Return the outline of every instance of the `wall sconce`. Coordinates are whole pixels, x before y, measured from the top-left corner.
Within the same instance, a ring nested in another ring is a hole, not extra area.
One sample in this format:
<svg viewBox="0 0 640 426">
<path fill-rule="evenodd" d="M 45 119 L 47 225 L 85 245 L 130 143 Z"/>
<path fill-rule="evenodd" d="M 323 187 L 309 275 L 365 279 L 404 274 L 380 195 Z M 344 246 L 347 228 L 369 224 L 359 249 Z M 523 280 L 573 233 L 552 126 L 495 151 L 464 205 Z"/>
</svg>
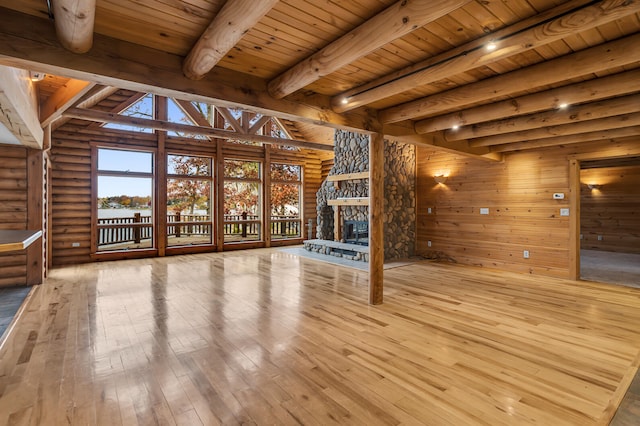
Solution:
<svg viewBox="0 0 640 426">
<path fill-rule="evenodd" d="M 46 74 L 41 72 L 31 71 L 30 72 L 30 78 L 32 82 L 38 82 L 43 80 L 46 76 Z"/>
<path fill-rule="evenodd" d="M 433 176 L 436 183 L 441 184 L 445 184 L 447 180 L 447 176 L 442 175 Z"/>
<path fill-rule="evenodd" d="M 587 184 L 587 187 L 592 190 L 596 189 L 600 189 L 602 185 L 601 184 L 597 184 L 593 183 L 595 184 Z"/>
</svg>

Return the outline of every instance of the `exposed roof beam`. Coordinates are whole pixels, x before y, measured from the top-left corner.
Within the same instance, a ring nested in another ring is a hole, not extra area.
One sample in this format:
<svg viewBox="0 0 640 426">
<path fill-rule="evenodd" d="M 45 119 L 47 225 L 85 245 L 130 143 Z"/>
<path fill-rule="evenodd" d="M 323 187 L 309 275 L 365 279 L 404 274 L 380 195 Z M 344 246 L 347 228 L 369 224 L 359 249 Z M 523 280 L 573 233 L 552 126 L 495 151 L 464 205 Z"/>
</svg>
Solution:
<svg viewBox="0 0 640 426">
<path fill-rule="evenodd" d="M 91 49 L 93 41 L 95 14 L 95 8 L 96 0 L 56 0 L 52 2 L 55 28 L 60 43 L 68 50 L 75 53 L 85 53 Z"/>
<path fill-rule="evenodd" d="M 576 10 L 585 0 L 578 0 L 560 6 L 444 53 L 334 97 L 331 101 L 335 111 L 342 112 L 424 85 L 489 64 L 561 39 L 572 33 L 593 28 L 640 11 L 640 2 L 627 2 L 615 0 L 607 0 Z M 487 50 L 488 43 L 495 45 L 495 50 Z"/>
<path fill-rule="evenodd" d="M 188 125 L 160 120 L 145 119 L 136 117 L 124 116 L 118 114 L 87 109 L 71 108 L 66 111 L 64 115 L 73 118 L 97 122 L 122 124 L 165 131 L 173 131 L 190 134 L 209 136 L 222 139 L 240 139 L 255 142 L 302 147 L 302 148 L 318 150 L 333 150 L 333 146 L 305 141 L 277 138 L 262 135 L 248 134 L 242 134 L 225 130 L 208 127 Z"/>
<path fill-rule="evenodd" d="M 90 108 L 107 98 L 119 90 L 118 88 L 90 83 L 94 86 L 77 101 L 71 105 L 72 107 L 85 108 Z M 67 117 L 60 117 L 54 121 L 51 126 L 51 130 L 54 131 L 71 120 Z"/>
<path fill-rule="evenodd" d="M 379 111 L 379 120 L 385 123 L 393 122 L 439 114 L 460 108 L 468 105 L 486 102 L 497 97 L 510 95 L 571 79 L 640 61 L 640 51 L 637 47 L 640 43 L 640 34 L 635 34 L 535 65 L 459 87 L 437 94 Z"/>
<path fill-rule="evenodd" d="M 86 81 L 71 79 L 53 93 L 40 108 L 40 123 L 43 128 L 62 116 L 62 112 L 71 106 L 79 100 L 95 86 L 95 83 L 90 83 Z"/>
<path fill-rule="evenodd" d="M 182 72 L 180 56 L 96 34 L 94 38 L 95 48 L 83 55 L 75 55 L 59 46 L 51 28 L 43 23 L 42 19 L 4 8 L 0 9 L 0 63 L 27 69 L 37 69 L 44 72 L 142 92 L 149 92 L 168 97 L 208 103 L 219 106 L 236 107 L 264 114 L 302 122 L 367 133 L 378 124 L 376 117 L 364 110 L 353 111 L 347 114 L 337 114 L 331 110 L 329 97 L 324 96 L 293 96 L 286 100 L 276 100 L 267 93 L 265 80 L 216 67 L 201 80 L 195 81 L 186 78 Z"/>
<path fill-rule="evenodd" d="M 471 0 L 401 0 L 396 3 L 314 54 L 300 62 L 271 81 L 268 86 L 269 93 L 274 97 L 280 99 L 337 70 L 387 44 L 449 13 L 467 4 Z"/>
<path fill-rule="evenodd" d="M 183 63 L 183 72 L 188 78 L 196 80 L 200 79 L 206 74 L 237 44 L 247 31 L 253 27 L 279 0 L 227 0 L 223 7 L 216 15 L 210 24 L 193 47 Z"/>
<path fill-rule="evenodd" d="M 174 99 L 176 103 L 180 106 L 193 122 L 199 126 L 212 127 L 208 121 L 196 107 L 194 107 L 192 103 L 184 100 Z"/>
<path fill-rule="evenodd" d="M 640 110 L 640 95 L 635 94 L 587 104 L 573 106 L 520 117 L 488 122 L 460 128 L 456 130 L 448 130 L 444 132 L 446 141 L 469 139 L 527 130 L 564 124 L 574 123 L 632 113 Z"/>
<path fill-rule="evenodd" d="M 531 149 L 549 147 L 560 145 L 564 145 L 597 141 L 607 141 L 614 142 L 620 139 L 632 138 L 636 142 L 640 140 L 640 126 L 633 126 L 624 128 L 584 133 L 566 136 L 562 136 L 531 141 L 517 142 L 489 147 L 492 152 L 501 153 L 527 149 Z"/>
<path fill-rule="evenodd" d="M 529 95 L 451 113 L 418 121 L 414 124 L 417 133 L 428 133 L 452 128 L 454 126 L 463 126 L 513 116 L 517 116 L 552 109 L 557 109 L 563 102 L 569 105 L 602 99 L 640 91 L 640 69 L 634 70 L 599 78 Z"/>
<path fill-rule="evenodd" d="M 388 139 L 418 146 L 428 146 L 437 148 L 440 150 L 465 156 L 490 162 L 502 161 L 502 155 L 491 151 L 490 147 L 480 147 L 478 148 L 470 147 L 468 141 L 463 141 L 449 142 L 445 141 L 441 132 L 427 135 L 418 135 L 413 133 L 412 129 L 402 125 L 402 123 L 385 125 L 383 133 Z"/>
<path fill-rule="evenodd" d="M 216 107 L 216 109 L 220 114 L 228 123 L 234 130 L 236 132 L 240 134 L 245 134 L 247 133 L 240 122 L 234 117 L 229 109 L 224 107 Z"/>
<path fill-rule="evenodd" d="M 34 88 L 29 76 L 29 71 L 8 67 L 0 66 L 0 121 L 15 137 L 22 145 L 33 148 L 42 148 L 44 134 L 39 122 L 37 110 L 38 106 Z"/>
<path fill-rule="evenodd" d="M 627 114 L 593 120 L 586 121 L 576 124 L 567 124 L 537 128 L 532 130 L 501 134 L 473 139 L 468 144 L 473 147 L 481 147 L 546 138 L 608 130 L 640 125 L 640 112 L 637 113 Z"/>
<path fill-rule="evenodd" d="M 252 125 L 251 126 L 248 131 L 249 134 L 255 134 L 273 117 L 263 115 Z"/>
</svg>

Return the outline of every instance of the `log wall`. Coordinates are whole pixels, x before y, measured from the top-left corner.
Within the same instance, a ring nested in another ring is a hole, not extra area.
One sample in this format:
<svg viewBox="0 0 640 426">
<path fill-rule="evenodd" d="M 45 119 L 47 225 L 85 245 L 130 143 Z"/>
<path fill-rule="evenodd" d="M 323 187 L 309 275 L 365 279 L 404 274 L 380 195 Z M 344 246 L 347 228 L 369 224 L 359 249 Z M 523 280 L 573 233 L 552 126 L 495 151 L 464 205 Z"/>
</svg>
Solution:
<svg viewBox="0 0 640 426">
<path fill-rule="evenodd" d="M 581 170 L 581 249 L 587 249 L 640 254 L 640 166 L 626 166 L 624 167 L 612 167 Z M 601 184 L 599 188 L 591 189 L 586 185 L 590 183 Z"/>
<path fill-rule="evenodd" d="M 27 213 L 28 209 L 27 202 L 27 190 L 28 186 L 27 175 L 27 148 L 2 145 L 0 149 L 0 229 L 23 230 L 27 229 Z M 0 254 L 0 287 L 26 285 L 27 279 L 27 259 L 26 252 L 20 251 L 14 251 Z"/>
<path fill-rule="evenodd" d="M 91 142 L 121 147 L 157 148 L 157 136 L 153 134 L 102 129 L 94 126 L 86 127 L 75 119 L 54 132 L 52 136 L 51 159 L 51 187 L 52 266 L 93 262 L 91 243 Z M 322 158 L 312 151 L 297 151 L 271 149 L 270 153 L 271 160 L 302 164 L 304 168 L 303 184 L 305 194 L 303 216 L 303 237 L 306 238 L 306 224 L 310 218 L 316 223 L 315 194 L 321 183 Z M 216 142 L 204 142 L 191 139 L 167 138 L 166 145 L 167 152 L 189 152 L 216 155 Z M 220 142 L 223 144 L 222 151 L 225 158 L 235 158 L 265 160 L 264 147 Z"/>
<path fill-rule="evenodd" d="M 640 151 L 640 141 L 636 141 L 612 143 L 605 147 L 601 144 L 570 145 L 563 147 L 507 154 L 503 163 L 492 163 L 422 147 L 418 149 L 417 164 L 418 185 L 417 254 L 464 264 L 528 273 L 567 277 L 570 273 L 570 217 L 560 216 L 560 209 L 570 208 L 569 157 L 589 154 L 593 159 Z M 445 184 L 436 183 L 433 176 L 445 174 L 449 176 Z M 565 193 L 565 200 L 553 199 L 553 193 Z M 529 250 L 529 259 L 524 258 L 524 250 Z M 488 209 L 489 214 L 481 214 L 481 209 Z"/>
</svg>

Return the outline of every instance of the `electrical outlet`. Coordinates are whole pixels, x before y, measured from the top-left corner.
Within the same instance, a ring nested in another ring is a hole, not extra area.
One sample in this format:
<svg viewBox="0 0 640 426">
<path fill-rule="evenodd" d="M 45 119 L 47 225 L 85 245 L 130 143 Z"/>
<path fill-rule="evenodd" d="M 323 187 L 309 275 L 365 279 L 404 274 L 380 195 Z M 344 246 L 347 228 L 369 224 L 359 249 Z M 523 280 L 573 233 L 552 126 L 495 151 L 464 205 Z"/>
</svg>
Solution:
<svg viewBox="0 0 640 426">
<path fill-rule="evenodd" d="M 432 214 L 432 208 L 430 207 L 428 207 L 427 212 L 427 214 Z"/>
<path fill-rule="evenodd" d="M 524 250 L 523 253 L 523 258 L 528 259 L 530 258 L 530 254 L 529 250 Z"/>
<path fill-rule="evenodd" d="M 602 241 L 603 240 L 603 236 L 602 235 L 598 235 L 597 238 L 598 241 Z"/>
<path fill-rule="evenodd" d="M 483 215 L 488 215 L 489 213 L 489 208 L 480 208 L 480 214 Z"/>
<path fill-rule="evenodd" d="M 561 208 L 560 211 L 560 216 L 569 216 L 569 212 L 571 211 L 567 208 Z"/>
<path fill-rule="evenodd" d="M 70 245 L 73 247 L 80 247 L 80 243 L 78 242 L 74 242 Z"/>
<path fill-rule="evenodd" d="M 428 247 L 431 247 L 432 245 L 432 243 L 429 239 L 427 243 Z"/>
</svg>

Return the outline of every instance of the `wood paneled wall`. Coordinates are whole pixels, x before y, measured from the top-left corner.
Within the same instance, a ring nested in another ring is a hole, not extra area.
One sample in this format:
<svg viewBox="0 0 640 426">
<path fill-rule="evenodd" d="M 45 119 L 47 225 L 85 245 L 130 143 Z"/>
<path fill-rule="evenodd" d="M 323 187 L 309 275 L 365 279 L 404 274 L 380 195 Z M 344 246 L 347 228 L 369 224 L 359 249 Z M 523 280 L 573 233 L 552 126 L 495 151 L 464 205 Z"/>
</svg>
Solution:
<svg viewBox="0 0 640 426">
<path fill-rule="evenodd" d="M 27 152 L 26 148 L 1 145 L 0 150 L 0 229 L 22 230 L 27 229 Z M 0 287 L 20 285 L 26 285 L 26 277 L 27 261 L 26 252 L 16 252 L 0 253 Z"/>
<path fill-rule="evenodd" d="M 51 163 L 52 187 L 51 191 L 52 259 L 52 266 L 91 262 L 91 176 L 91 142 L 123 147 L 139 147 L 155 148 L 157 144 L 156 134 L 110 130 L 89 126 L 80 126 L 78 121 L 71 121 L 52 134 Z M 270 155 L 271 161 L 295 162 L 304 165 L 304 226 L 310 218 L 316 224 L 315 194 L 321 183 L 322 157 L 312 151 L 291 151 L 272 148 Z M 184 152 L 189 151 L 216 155 L 216 142 L 206 143 L 191 139 L 167 138 L 166 145 L 167 152 Z M 220 142 L 223 146 L 222 150 L 225 158 L 235 158 L 263 160 L 265 156 L 263 147 Z M 302 235 L 306 239 L 306 226 Z M 274 245 L 284 244 L 287 242 L 278 242 Z"/>
<path fill-rule="evenodd" d="M 596 143 L 508 154 L 503 163 L 492 163 L 442 152 L 423 147 L 418 149 L 417 164 L 418 171 L 417 202 L 418 209 L 417 226 L 418 232 L 417 253 L 430 258 L 438 258 L 464 264 L 529 273 L 568 277 L 570 268 L 570 217 L 560 216 L 560 209 L 570 208 L 569 156 L 591 154 L 594 159 L 640 151 L 640 140 L 605 145 Z M 449 175 L 445 184 L 435 183 L 433 175 Z M 553 193 L 565 193 L 565 200 L 553 199 Z M 489 215 L 479 214 L 482 208 L 488 208 Z M 524 250 L 529 250 L 529 259 L 524 258 Z"/>
<path fill-rule="evenodd" d="M 581 248 L 626 253 L 633 253 L 640 254 L 640 166 L 627 166 L 623 167 L 612 167 L 581 170 Z M 586 184 L 600 184 L 599 188 L 590 189 Z"/>
</svg>

